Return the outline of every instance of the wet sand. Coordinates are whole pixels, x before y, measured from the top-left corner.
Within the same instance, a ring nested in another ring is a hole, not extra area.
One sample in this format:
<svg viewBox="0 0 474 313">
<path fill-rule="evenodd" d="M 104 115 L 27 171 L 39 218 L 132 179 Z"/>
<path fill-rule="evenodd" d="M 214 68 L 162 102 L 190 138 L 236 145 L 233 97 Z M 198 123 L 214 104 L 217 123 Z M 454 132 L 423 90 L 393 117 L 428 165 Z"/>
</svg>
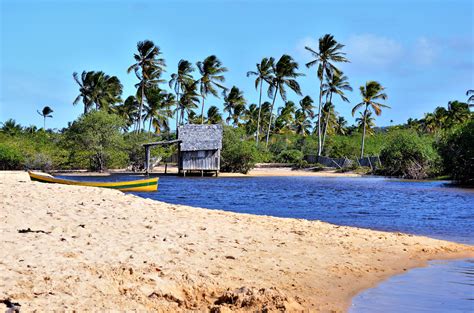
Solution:
<svg viewBox="0 0 474 313">
<path fill-rule="evenodd" d="M 32 183 L 25 172 L 0 172 L 0 236 L 2 243 L 2 255 L 0 259 L 0 300 L 8 298 L 21 304 L 23 310 L 64 310 L 93 311 L 110 309 L 168 311 L 210 310 L 214 312 L 268 310 L 339 312 L 347 310 L 352 297 L 360 291 L 407 269 L 425 265 L 427 260 L 474 257 L 474 247 L 417 236 L 333 225 L 323 222 L 248 215 L 169 204 L 124 194 L 119 191 L 85 187 Z"/>
</svg>

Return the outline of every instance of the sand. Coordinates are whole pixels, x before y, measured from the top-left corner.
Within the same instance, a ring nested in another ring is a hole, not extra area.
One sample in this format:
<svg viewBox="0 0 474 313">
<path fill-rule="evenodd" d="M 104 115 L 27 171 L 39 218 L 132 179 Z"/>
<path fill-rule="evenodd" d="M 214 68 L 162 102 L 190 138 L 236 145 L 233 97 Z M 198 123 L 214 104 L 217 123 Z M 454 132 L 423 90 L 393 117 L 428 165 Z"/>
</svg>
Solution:
<svg viewBox="0 0 474 313">
<path fill-rule="evenodd" d="M 474 257 L 474 247 L 417 236 L 338 226 L 322 222 L 248 215 L 168 204 L 124 194 L 119 191 L 97 188 L 46 184 L 31 182 L 25 172 L 0 172 L 0 236 L 2 251 L 0 259 L 0 301 L 7 298 L 19 303 L 24 311 L 47 311 L 56 310 L 99 311 L 112 309 L 167 312 L 172 311 L 279 311 L 344 312 L 355 294 L 393 275 L 413 267 L 422 266 L 432 259 Z"/>
</svg>

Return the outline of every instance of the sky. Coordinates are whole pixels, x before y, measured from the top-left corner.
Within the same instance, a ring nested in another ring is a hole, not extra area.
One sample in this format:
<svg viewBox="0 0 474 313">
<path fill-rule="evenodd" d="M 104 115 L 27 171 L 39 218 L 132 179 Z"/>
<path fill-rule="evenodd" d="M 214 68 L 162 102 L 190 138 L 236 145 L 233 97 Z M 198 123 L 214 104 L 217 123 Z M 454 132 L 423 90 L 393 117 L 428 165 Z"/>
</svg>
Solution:
<svg viewBox="0 0 474 313">
<path fill-rule="evenodd" d="M 304 64 L 313 59 L 304 46 L 317 47 L 318 38 L 328 33 L 345 46 L 343 50 L 351 62 L 340 65 L 355 91 L 348 94 L 350 104 L 334 99 L 336 110 L 352 124 L 355 120 L 351 115 L 351 108 L 361 101 L 359 87 L 369 80 L 377 80 L 387 89 L 389 107 L 375 120 L 378 126 L 403 123 L 409 118 L 422 118 L 423 114 L 454 100 L 466 101 L 465 91 L 474 88 L 474 5 L 472 0 L 352 1 L 244 0 L 198 1 L 86 1 L 0 0 L 0 122 L 12 118 L 23 125 L 35 125 L 42 127 L 42 117 L 36 113 L 48 104 L 54 111 L 53 118 L 47 120 L 47 127 L 60 129 L 83 113 L 83 106 L 72 104 L 79 92 L 71 73 L 94 70 L 117 76 L 124 86 L 123 99 L 135 93 L 136 76 L 125 71 L 132 63 L 138 41 L 149 39 L 159 46 L 167 63 L 166 80 L 174 72 L 180 59 L 186 59 L 194 63 L 215 54 L 229 70 L 225 75 L 227 88 L 235 85 L 243 90 L 248 103 L 258 103 L 258 94 L 254 87 L 254 79 L 246 76 L 262 58 L 272 56 L 278 59 L 283 54 L 291 54 L 299 64 L 299 71 L 306 75 L 299 79 L 303 94 L 318 100 L 319 85 L 314 68 L 307 69 Z M 222 99 L 210 97 L 206 102 L 206 110 L 212 104 L 222 109 Z M 296 103 L 302 98 L 289 91 L 288 98 Z M 283 101 L 277 100 L 276 107 L 283 106 Z"/>
</svg>

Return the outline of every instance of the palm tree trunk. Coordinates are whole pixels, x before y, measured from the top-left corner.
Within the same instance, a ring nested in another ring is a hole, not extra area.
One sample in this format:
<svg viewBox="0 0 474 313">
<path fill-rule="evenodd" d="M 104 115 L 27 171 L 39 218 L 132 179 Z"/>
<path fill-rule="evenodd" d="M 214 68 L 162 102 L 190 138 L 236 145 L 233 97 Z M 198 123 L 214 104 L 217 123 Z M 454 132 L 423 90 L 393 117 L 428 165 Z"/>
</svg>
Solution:
<svg viewBox="0 0 474 313">
<path fill-rule="evenodd" d="M 179 116 L 179 104 L 180 106 L 179 97 L 179 85 L 178 88 L 176 91 L 176 136 L 178 132 L 178 128 L 179 122 L 178 123 Z"/>
<path fill-rule="evenodd" d="M 324 129 L 322 144 L 322 150 L 324 150 L 325 142 L 327 131 L 327 129 L 331 112 L 329 110 L 326 117 L 326 121 Z M 329 99 L 329 103 L 332 103 L 332 93 L 331 91 Z"/>
<path fill-rule="evenodd" d="M 321 131 L 321 115 L 322 95 L 322 88 L 324 76 L 324 72 L 326 64 L 326 62 L 323 62 L 322 67 L 322 75 L 320 81 L 320 92 L 319 97 L 318 116 L 318 156 L 320 156 L 322 151 Z"/>
<path fill-rule="evenodd" d="M 268 147 L 269 137 L 272 121 L 273 110 L 275 101 L 278 93 L 278 86 L 275 91 L 275 94 L 272 103 L 270 111 L 269 125 L 268 126 L 266 138 L 266 147 Z"/>
<path fill-rule="evenodd" d="M 152 131 L 151 130 L 152 122 L 152 118 L 150 118 L 149 128 L 148 132 Z"/>
<path fill-rule="evenodd" d="M 139 115 L 138 124 L 137 133 L 139 133 L 141 129 L 142 119 L 143 102 L 144 98 L 144 84 L 142 81 L 141 91 L 141 95 L 139 111 Z"/>
<path fill-rule="evenodd" d="M 365 157 L 364 156 L 364 148 L 366 132 L 366 121 L 367 109 L 367 105 L 366 108 L 364 112 L 363 121 L 363 134 L 361 148 L 361 158 Z"/>
<path fill-rule="evenodd" d="M 201 118 L 201 124 L 204 124 L 204 112 L 205 98 L 203 94 L 202 96 L 202 103 Z"/>
<path fill-rule="evenodd" d="M 260 88 L 259 103 L 259 107 L 257 123 L 256 143 L 257 147 L 259 143 L 259 141 L 260 126 L 261 110 L 261 105 L 262 93 L 262 89 L 263 79 L 261 79 L 260 84 Z"/>
<path fill-rule="evenodd" d="M 45 124 L 46 118 L 46 116 L 44 116 L 44 125 L 43 129 L 46 130 Z"/>
</svg>

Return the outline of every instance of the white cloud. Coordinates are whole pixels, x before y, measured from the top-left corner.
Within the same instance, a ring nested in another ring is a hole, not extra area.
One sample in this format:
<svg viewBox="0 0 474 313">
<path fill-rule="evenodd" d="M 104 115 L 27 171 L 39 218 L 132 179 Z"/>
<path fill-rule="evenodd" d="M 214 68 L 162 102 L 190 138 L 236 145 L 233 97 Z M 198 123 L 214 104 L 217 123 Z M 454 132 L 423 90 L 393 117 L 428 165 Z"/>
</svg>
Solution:
<svg viewBox="0 0 474 313">
<path fill-rule="evenodd" d="M 416 42 L 413 49 L 413 59 L 416 64 L 425 66 L 433 64 L 435 60 L 437 55 L 436 48 L 435 44 L 430 40 L 424 37 L 419 37 Z"/>
<path fill-rule="evenodd" d="M 354 35 L 349 38 L 346 45 L 347 56 L 353 64 L 358 64 L 359 66 L 370 65 L 368 66 L 387 67 L 397 62 L 402 58 L 404 51 L 402 45 L 393 39 L 372 34 L 362 34 L 360 35 Z"/>
<path fill-rule="evenodd" d="M 309 47 L 316 50 L 317 51 L 319 44 L 319 40 L 315 37 L 305 37 L 298 42 L 296 47 L 296 51 L 305 62 L 308 62 L 314 59 L 309 51 L 305 49 L 305 47 Z"/>
</svg>

